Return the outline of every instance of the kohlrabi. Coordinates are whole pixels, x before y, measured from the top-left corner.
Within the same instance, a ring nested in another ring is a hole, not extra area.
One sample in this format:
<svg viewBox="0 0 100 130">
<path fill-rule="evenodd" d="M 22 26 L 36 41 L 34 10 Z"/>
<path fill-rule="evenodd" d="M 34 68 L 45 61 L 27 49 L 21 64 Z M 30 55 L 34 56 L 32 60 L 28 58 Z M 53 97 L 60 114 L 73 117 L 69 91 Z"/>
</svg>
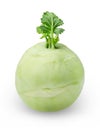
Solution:
<svg viewBox="0 0 100 130">
<path fill-rule="evenodd" d="M 67 47 L 59 42 L 59 35 L 64 32 L 64 28 L 59 28 L 59 26 L 63 25 L 63 21 L 54 14 L 55 13 L 49 12 L 45 12 L 42 17 L 41 20 L 41 25 L 37 27 L 37 33 L 42 34 L 41 38 L 45 38 L 45 42 L 39 43 L 32 47 L 27 50 L 22 57 L 17 67 L 16 74 L 16 87 L 18 92 L 20 96 L 27 105 L 33 109 L 41 111 L 57 111 L 65 108 L 69 106 L 76 100 L 80 93 L 81 92 L 84 80 L 84 71 L 83 66 L 80 60 L 76 54 Z"/>
</svg>

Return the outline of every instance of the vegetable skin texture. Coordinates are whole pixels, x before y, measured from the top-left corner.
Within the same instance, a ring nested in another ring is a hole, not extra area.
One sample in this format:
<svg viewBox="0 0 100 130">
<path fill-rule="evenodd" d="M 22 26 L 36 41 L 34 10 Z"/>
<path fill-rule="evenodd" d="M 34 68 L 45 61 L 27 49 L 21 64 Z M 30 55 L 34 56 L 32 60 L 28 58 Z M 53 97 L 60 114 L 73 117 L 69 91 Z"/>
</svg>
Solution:
<svg viewBox="0 0 100 130">
<path fill-rule="evenodd" d="M 46 43 L 45 42 L 43 43 L 39 43 L 32 47 L 27 50 L 22 57 L 17 67 L 16 74 L 16 88 L 20 96 L 25 103 L 31 108 L 35 110 L 42 111 L 57 111 L 65 108 L 69 106 L 76 100 L 80 93 L 82 89 L 84 81 L 84 71 L 83 66 L 80 60 L 76 54 L 63 44 L 57 43 L 56 47 L 58 48 L 56 49 L 50 49 L 45 47 Z"/>
</svg>

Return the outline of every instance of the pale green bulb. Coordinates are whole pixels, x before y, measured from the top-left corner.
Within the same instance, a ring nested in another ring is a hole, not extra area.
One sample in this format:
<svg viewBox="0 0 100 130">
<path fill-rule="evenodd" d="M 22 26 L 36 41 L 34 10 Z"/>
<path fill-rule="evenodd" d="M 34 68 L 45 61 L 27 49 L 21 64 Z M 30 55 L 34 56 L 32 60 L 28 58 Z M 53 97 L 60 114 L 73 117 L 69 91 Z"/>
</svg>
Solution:
<svg viewBox="0 0 100 130">
<path fill-rule="evenodd" d="M 84 80 L 84 70 L 81 62 L 77 56 L 77 55 L 64 45 L 62 44 L 57 44 L 57 48 L 55 49 L 49 49 L 45 47 L 45 43 L 39 43 L 34 46 L 30 48 L 25 52 L 20 61 L 17 67 L 16 74 L 16 87 L 18 92 L 20 96 L 27 105 L 33 109 L 41 111 L 55 111 L 63 109 L 69 106 L 76 100 L 80 93 L 81 92 Z"/>
</svg>

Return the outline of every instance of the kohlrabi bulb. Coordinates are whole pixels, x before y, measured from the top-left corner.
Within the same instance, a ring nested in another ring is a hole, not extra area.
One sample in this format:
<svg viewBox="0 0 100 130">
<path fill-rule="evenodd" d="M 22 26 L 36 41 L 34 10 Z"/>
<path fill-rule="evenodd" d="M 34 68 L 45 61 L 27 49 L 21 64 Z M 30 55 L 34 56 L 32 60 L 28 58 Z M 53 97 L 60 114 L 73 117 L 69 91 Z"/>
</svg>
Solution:
<svg viewBox="0 0 100 130">
<path fill-rule="evenodd" d="M 25 103 L 30 107 L 35 110 L 44 111 L 57 111 L 65 108 L 69 106 L 76 100 L 80 93 L 82 89 L 84 81 L 84 71 L 83 66 L 80 60 L 77 55 L 66 46 L 62 44 L 58 43 L 59 39 L 59 34 L 60 34 L 65 30 L 57 27 L 63 24 L 63 21 L 57 17 L 54 13 L 46 12 L 45 12 L 41 20 L 42 25 L 38 27 L 37 28 L 37 33 L 42 34 L 42 38 L 46 38 L 46 42 L 42 43 L 39 43 L 27 50 L 22 57 L 17 67 L 16 74 L 16 88 L 20 96 Z"/>
<path fill-rule="evenodd" d="M 84 79 L 84 72 L 82 64 L 77 56 L 72 51 L 62 44 L 58 44 L 58 48 L 56 49 L 49 49 L 45 48 L 44 43 L 39 43 L 26 51 L 24 55 L 22 57 L 18 65 L 16 73 L 16 87 L 19 94 L 25 103 L 28 105 L 33 109 L 34 109 L 42 111 L 55 111 L 66 108 L 67 107 L 73 103 L 79 95 L 81 91 L 83 85 Z"/>
</svg>

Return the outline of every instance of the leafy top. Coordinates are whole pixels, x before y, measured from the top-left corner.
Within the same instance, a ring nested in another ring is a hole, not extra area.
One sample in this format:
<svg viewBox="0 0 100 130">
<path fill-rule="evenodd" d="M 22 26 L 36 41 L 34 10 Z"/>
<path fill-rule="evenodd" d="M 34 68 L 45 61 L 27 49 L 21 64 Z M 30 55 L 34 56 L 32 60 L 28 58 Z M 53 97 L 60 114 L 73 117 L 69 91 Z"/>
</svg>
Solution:
<svg viewBox="0 0 100 130">
<path fill-rule="evenodd" d="M 44 11 L 42 18 L 41 17 L 41 22 L 42 24 L 41 25 L 37 27 L 37 32 L 40 34 L 42 34 L 41 40 L 43 38 L 47 39 L 46 40 L 46 47 L 49 48 L 56 48 L 55 44 L 59 41 L 59 34 L 63 33 L 64 31 L 64 29 L 62 28 L 57 28 L 60 26 L 64 24 L 62 20 L 55 15 L 54 13 L 46 11 L 45 13 Z"/>
</svg>

